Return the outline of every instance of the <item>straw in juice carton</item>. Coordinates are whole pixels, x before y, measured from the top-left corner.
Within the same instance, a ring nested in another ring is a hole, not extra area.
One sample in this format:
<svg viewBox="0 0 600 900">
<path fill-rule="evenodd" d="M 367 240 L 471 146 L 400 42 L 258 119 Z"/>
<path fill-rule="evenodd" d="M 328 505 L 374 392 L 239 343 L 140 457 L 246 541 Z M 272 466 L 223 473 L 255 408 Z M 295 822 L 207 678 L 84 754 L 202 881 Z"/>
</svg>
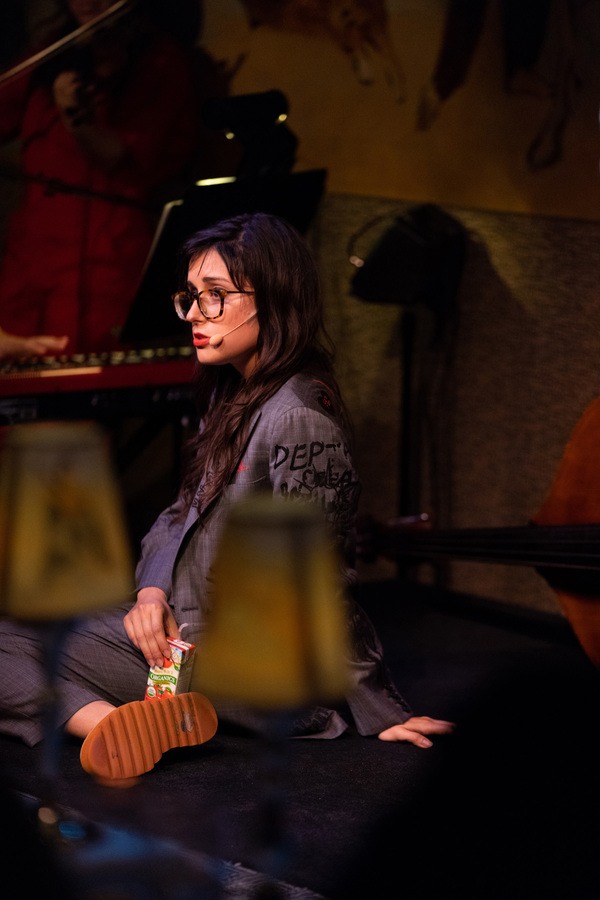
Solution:
<svg viewBox="0 0 600 900">
<path fill-rule="evenodd" d="M 182 640 L 166 638 L 171 648 L 171 659 L 163 658 L 163 666 L 154 666 L 150 668 L 144 700 L 156 700 L 166 695 L 173 695 L 187 691 L 190 683 L 195 646 Z"/>
</svg>

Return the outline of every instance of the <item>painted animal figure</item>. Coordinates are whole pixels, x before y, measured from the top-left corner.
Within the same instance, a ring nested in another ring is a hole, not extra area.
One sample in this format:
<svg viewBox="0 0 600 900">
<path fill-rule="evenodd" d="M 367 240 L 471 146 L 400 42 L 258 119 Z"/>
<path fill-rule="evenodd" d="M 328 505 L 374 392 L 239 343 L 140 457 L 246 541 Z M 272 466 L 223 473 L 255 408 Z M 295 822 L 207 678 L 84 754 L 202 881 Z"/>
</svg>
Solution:
<svg viewBox="0 0 600 900">
<path fill-rule="evenodd" d="M 381 65 L 387 82 L 399 102 L 405 99 L 405 77 L 390 34 L 389 21 L 385 0 L 241 0 L 251 27 L 265 26 L 273 30 L 329 37 L 349 58 L 353 69 L 359 82 L 364 85 L 372 84 L 375 79 L 373 61 L 374 56 Z"/>
</svg>

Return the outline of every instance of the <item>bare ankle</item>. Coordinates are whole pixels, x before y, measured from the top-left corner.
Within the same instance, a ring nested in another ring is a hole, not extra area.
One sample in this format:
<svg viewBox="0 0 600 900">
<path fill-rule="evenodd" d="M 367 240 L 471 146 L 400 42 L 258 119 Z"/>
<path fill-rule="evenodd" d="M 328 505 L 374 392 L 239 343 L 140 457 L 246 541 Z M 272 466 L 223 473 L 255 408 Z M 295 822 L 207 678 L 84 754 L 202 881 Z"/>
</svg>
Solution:
<svg viewBox="0 0 600 900">
<path fill-rule="evenodd" d="M 73 736 L 84 739 L 98 723 L 108 714 L 116 708 L 106 701 L 99 700 L 93 701 L 80 709 L 66 722 L 65 727 L 66 732 Z"/>
</svg>

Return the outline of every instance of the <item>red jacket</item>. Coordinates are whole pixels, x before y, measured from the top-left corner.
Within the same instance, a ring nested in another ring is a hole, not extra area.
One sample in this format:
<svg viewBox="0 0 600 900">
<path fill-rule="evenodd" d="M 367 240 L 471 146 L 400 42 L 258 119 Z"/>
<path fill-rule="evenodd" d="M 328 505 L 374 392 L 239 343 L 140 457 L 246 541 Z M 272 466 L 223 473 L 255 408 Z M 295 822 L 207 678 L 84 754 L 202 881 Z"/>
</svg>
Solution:
<svg viewBox="0 0 600 900">
<path fill-rule="evenodd" d="M 69 334 L 69 352 L 108 349 L 117 345 L 119 329 L 123 326 L 154 234 L 155 218 L 149 211 L 74 194 L 52 193 L 44 186 L 25 179 L 21 202 L 10 220 L 6 250 L 0 276 L 0 327 L 15 334 Z M 111 172 L 86 154 L 62 122 L 49 88 L 37 82 L 34 75 L 26 75 L 0 87 L 0 141 L 19 135 L 24 176 L 43 176 L 99 193 L 148 204 L 155 188 L 180 173 L 193 156 L 198 135 L 198 109 L 189 60 L 182 49 L 170 38 L 158 36 L 140 57 L 124 87 L 112 97 L 99 95 L 93 121 L 113 132 L 127 145 L 127 157 Z"/>
</svg>

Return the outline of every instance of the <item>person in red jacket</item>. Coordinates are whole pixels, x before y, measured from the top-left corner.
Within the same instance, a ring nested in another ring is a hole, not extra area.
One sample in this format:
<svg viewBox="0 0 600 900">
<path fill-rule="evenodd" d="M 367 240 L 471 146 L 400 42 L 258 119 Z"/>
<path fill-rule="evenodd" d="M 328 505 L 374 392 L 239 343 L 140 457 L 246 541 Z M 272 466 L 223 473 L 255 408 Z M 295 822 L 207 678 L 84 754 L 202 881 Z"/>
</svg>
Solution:
<svg viewBox="0 0 600 900">
<path fill-rule="evenodd" d="M 150 248 L 157 218 L 151 206 L 159 188 L 180 178 L 193 162 L 197 144 L 199 114 L 189 51 L 134 8 L 129 14 L 95 33 L 87 44 L 78 44 L 37 68 L 0 85 L 0 141 L 20 137 L 22 200 L 10 219 L 0 281 L 0 327 L 12 336 L 68 335 L 70 352 L 109 350 L 116 346 Z M 110 0 L 66 0 L 67 31 L 87 23 L 111 6 Z"/>
</svg>

